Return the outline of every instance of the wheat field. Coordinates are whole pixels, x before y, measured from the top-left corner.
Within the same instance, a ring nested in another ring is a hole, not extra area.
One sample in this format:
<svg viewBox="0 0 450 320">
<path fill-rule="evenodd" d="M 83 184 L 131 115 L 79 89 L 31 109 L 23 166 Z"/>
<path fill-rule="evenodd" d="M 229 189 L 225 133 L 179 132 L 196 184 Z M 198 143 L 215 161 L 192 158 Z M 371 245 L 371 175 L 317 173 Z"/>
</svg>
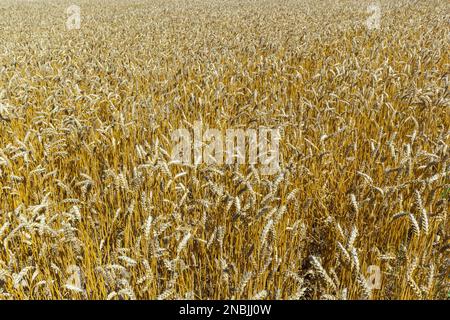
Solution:
<svg viewBox="0 0 450 320">
<path fill-rule="evenodd" d="M 381 19 L 379 28 L 367 28 L 369 1 L 258 0 L 130 1 L 30 1 L 0 1 L 0 299 L 447 299 L 450 291 L 449 274 L 450 97 L 449 92 L 450 2 L 443 0 L 413 1 L 379 1 Z M 191 129 L 196 121 L 217 129 L 270 127 L 280 129 L 280 171 L 272 175 L 261 175 L 257 164 L 182 165 L 171 160 L 171 133 L 178 128 Z M 80 7 L 81 28 L 67 30 L 67 8 L 74 3 Z"/>
</svg>

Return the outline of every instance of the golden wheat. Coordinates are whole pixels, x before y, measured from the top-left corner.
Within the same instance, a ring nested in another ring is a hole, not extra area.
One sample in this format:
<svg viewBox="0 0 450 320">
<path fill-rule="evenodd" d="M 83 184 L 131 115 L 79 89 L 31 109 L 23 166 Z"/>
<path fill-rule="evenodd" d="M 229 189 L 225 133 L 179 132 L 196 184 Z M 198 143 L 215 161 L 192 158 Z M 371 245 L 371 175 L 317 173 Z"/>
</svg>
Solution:
<svg viewBox="0 0 450 320">
<path fill-rule="evenodd" d="M 158 1 L 76 1 L 81 9 L 81 29 L 65 29 L 67 1 L 4 1 L 0 4 L 0 299 L 446 299 L 450 290 L 448 281 L 450 141 L 449 56 L 449 2 L 442 0 L 412 2 L 381 0 L 381 28 L 369 30 L 365 23 L 369 1 L 294 0 Z M 194 132 L 196 122 L 224 133 L 229 129 L 279 128 L 280 171 L 273 175 L 263 175 L 256 164 L 183 164 L 172 159 L 171 132 L 182 127 Z M 379 268 L 379 287 L 370 286 L 373 266 Z"/>
</svg>

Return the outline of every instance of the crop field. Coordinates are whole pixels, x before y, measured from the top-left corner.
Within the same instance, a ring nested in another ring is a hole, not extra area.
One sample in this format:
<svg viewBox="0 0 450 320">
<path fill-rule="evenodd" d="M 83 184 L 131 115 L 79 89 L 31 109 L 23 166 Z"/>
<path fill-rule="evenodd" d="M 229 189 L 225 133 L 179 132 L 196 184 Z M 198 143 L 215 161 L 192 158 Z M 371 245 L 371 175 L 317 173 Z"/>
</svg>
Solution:
<svg viewBox="0 0 450 320">
<path fill-rule="evenodd" d="M 448 299 L 450 292 L 450 225 L 448 216 L 450 192 L 450 2 L 443 0 L 412 1 L 300 0 L 136 0 L 120 1 L 0 0 L 0 299 L 272 299 Z M 267 152 L 275 165 L 265 172 L 262 153 L 252 162 L 244 156 L 262 150 L 262 128 L 278 134 Z M 244 133 L 244 154 L 225 151 L 230 133 L 237 132 L 236 145 Z M 181 140 L 189 145 L 183 149 L 186 162 L 173 157 Z M 208 153 L 212 146 L 217 147 L 213 158 Z"/>
</svg>

